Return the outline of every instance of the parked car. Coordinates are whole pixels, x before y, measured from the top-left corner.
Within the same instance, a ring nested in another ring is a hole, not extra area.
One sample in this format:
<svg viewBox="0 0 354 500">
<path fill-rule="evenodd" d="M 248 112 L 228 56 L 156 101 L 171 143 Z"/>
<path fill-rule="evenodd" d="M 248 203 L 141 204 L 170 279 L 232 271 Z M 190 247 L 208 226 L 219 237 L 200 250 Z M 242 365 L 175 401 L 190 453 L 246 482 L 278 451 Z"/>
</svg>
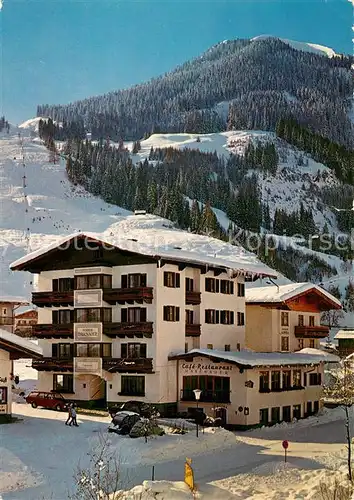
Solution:
<svg viewBox="0 0 354 500">
<path fill-rule="evenodd" d="M 128 401 L 118 405 L 113 406 L 109 408 L 109 412 L 112 418 L 119 412 L 124 411 L 132 412 L 136 413 L 145 418 L 150 418 L 154 415 L 157 419 L 160 415 L 154 406 L 148 403 L 140 401 L 135 401 L 131 400 L 133 401 Z"/>
<path fill-rule="evenodd" d="M 30 404 L 33 408 L 37 408 L 38 406 L 46 408 L 54 409 L 58 411 L 62 411 L 67 409 L 67 402 L 61 394 L 57 392 L 51 392 L 33 391 L 25 398 L 27 403 Z"/>
<path fill-rule="evenodd" d="M 129 434 L 129 433 L 136 423 L 141 420 L 141 416 L 137 413 L 129 411 L 123 411 L 117 413 L 113 416 L 112 421 L 108 429 L 108 432 L 114 432 L 118 434 L 125 435 Z"/>
</svg>

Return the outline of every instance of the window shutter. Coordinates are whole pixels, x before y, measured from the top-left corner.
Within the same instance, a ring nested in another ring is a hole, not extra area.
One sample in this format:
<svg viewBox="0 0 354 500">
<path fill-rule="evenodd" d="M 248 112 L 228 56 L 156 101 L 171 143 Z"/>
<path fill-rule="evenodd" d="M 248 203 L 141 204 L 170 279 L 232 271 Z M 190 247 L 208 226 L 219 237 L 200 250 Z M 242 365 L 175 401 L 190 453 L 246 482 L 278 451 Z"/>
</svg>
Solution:
<svg viewBox="0 0 354 500">
<path fill-rule="evenodd" d="M 307 385 L 307 375 L 308 374 L 304 373 L 304 377 L 303 384 L 305 388 Z"/>
<path fill-rule="evenodd" d="M 145 358 L 147 357 L 147 351 L 146 346 L 147 348 L 146 344 L 140 344 L 140 357 Z"/>
<path fill-rule="evenodd" d="M 175 286 L 176 288 L 180 288 L 180 275 L 181 274 L 177 273 L 175 275 Z"/>
<path fill-rule="evenodd" d="M 218 324 L 219 324 L 220 320 L 220 312 L 221 311 L 217 310 L 215 312 L 215 323 Z"/>
<path fill-rule="evenodd" d="M 230 294 L 234 294 L 234 282 L 230 281 Z"/>
<path fill-rule="evenodd" d="M 141 308 L 140 311 L 140 322 L 146 322 L 147 318 L 147 312 L 146 308 Z"/>
<path fill-rule="evenodd" d="M 58 324 L 59 322 L 59 311 L 52 311 L 52 323 L 54 324 Z"/>
<path fill-rule="evenodd" d="M 70 310 L 70 322 L 73 323 L 74 321 L 74 310 Z"/>
<path fill-rule="evenodd" d="M 121 322 L 127 322 L 127 317 L 128 317 L 127 313 L 127 309 L 126 308 L 122 308 L 121 311 Z"/>
<path fill-rule="evenodd" d="M 218 293 L 219 293 L 220 285 L 219 287 L 220 281 L 221 280 L 215 279 L 215 292 Z"/>
<path fill-rule="evenodd" d="M 163 311 L 163 315 L 164 321 L 168 321 L 168 306 L 164 306 Z"/>
<path fill-rule="evenodd" d="M 58 279 L 53 279 L 52 282 L 52 287 L 53 291 L 58 291 L 59 289 L 59 283 Z"/>
<path fill-rule="evenodd" d="M 57 358 L 58 356 L 58 345 L 56 344 L 52 344 L 52 357 Z"/>
<path fill-rule="evenodd" d="M 121 344 L 121 358 L 127 358 L 127 344 Z"/>
<path fill-rule="evenodd" d="M 230 311 L 230 324 L 234 324 L 234 311 Z"/>
<path fill-rule="evenodd" d="M 226 320 L 225 322 L 226 318 L 226 311 L 222 310 L 221 312 L 220 310 L 220 322 L 221 324 L 225 324 Z"/>
<path fill-rule="evenodd" d="M 146 287 L 147 285 L 147 276 L 146 274 L 142 274 L 140 280 L 140 286 L 142 287 Z"/>
<path fill-rule="evenodd" d="M 164 286 L 168 286 L 168 273 L 166 272 L 164 272 Z"/>
<path fill-rule="evenodd" d="M 122 275 L 121 278 L 121 288 L 128 288 L 128 276 L 126 275 Z"/>
<path fill-rule="evenodd" d="M 318 385 L 321 385 L 322 384 L 322 380 L 320 379 L 322 379 L 321 374 L 320 372 L 318 375 Z"/>
<path fill-rule="evenodd" d="M 205 323 L 209 323 L 209 310 L 205 310 Z"/>
</svg>

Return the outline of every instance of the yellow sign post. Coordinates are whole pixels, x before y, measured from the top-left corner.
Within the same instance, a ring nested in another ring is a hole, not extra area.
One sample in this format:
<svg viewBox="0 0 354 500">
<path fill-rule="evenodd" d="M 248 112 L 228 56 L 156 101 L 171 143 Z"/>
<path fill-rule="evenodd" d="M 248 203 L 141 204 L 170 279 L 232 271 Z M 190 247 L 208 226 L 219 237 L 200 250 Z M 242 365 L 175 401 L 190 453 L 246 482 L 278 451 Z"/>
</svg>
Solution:
<svg viewBox="0 0 354 500">
<path fill-rule="evenodd" d="M 188 458 L 186 458 L 185 467 L 185 475 L 184 480 L 187 485 L 188 485 L 192 492 L 194 492 L 194 475 L 192 465 L 191 467 L 192 460 Z"/>
</svg>

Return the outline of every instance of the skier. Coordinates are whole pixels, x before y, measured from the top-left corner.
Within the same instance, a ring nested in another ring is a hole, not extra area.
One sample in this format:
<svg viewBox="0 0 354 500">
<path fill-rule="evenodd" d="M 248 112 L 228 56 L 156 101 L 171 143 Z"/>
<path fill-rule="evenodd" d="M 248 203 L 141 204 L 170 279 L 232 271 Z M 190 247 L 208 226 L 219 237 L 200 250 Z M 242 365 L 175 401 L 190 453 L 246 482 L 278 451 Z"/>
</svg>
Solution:
<svg viewBox="0 0 354 500">
<path fill-rule="evenodd" d="M 68 417 L 65 423 L 65 425 L 71 425 L 70 421 L 72 421 L 72 404 L 68 404 Z"/>
</svg>

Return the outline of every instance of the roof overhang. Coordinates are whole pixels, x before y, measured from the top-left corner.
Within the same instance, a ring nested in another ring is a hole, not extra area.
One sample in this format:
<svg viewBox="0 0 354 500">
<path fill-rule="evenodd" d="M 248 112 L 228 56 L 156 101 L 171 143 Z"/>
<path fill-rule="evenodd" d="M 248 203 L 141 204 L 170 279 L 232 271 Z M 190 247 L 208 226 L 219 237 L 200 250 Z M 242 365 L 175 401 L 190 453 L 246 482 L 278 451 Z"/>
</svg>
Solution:
<svg viewBox="0 0 354 500">
<path fill-rule="evenodd" d="M 11 341 L 0 338 L 0 350 L 4 350 L 10 353 L 10 359 L 14 360 L 24 358 L 30 358 L 39 359 L 43 357 L 42 354 L 40 354 L 35 350 L 21 346 Z"/>
</svg>

